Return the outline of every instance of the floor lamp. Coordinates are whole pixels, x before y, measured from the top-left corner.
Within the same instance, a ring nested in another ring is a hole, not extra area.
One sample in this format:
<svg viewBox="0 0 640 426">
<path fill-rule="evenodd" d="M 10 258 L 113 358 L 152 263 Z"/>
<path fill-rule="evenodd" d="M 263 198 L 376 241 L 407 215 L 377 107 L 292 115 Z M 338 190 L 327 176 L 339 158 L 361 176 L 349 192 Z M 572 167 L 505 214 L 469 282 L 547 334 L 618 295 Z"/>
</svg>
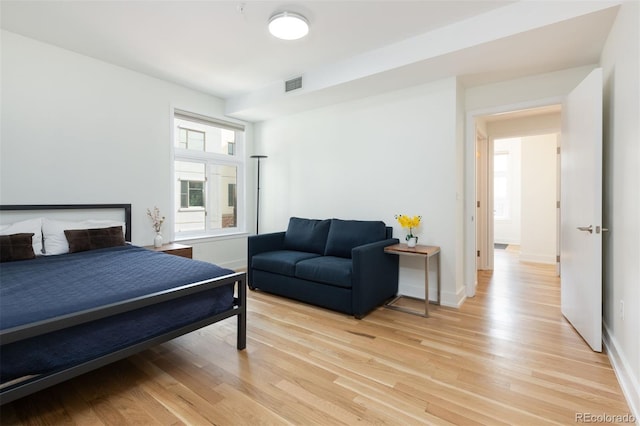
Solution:
<svg viewBox="0 0 640 426">
<path fill-rule="evenodd" d="M 260 200 L 260 160 L 268 157 L 265 155 L 253 155 L 249 158 L 253 158 L 257 159 L 257 189 L 256 212 L 256 234 L 259 234 L 259 222 Z"/>
</svg>

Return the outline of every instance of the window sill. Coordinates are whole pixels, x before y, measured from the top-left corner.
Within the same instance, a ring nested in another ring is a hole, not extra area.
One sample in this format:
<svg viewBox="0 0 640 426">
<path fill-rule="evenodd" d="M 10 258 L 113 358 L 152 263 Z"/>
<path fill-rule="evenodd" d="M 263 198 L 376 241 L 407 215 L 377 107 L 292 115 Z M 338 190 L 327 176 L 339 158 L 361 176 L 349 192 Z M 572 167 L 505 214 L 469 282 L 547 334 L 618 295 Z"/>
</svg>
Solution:
<svg viewBox="0 0 640 426">
<path fill-rule="evenodd" d="M 178 236 L 174 238 L 175 242 L 184 243 L 203 243 L 220 241 L 236 239 L 245 238 L 250 234 L 246 232 L 233 232 L 235 233 L 213 235 L 185 236 Z"/>
<path fill-rule="evenodd" d="M 186 207 L 180 207 L 178 210 L 178 212 L 202 212 L 206 211 L 204 207 L 201 207 L 197 206 L 199 207 L 190 207 L 184 208 Z"/>
</svg>

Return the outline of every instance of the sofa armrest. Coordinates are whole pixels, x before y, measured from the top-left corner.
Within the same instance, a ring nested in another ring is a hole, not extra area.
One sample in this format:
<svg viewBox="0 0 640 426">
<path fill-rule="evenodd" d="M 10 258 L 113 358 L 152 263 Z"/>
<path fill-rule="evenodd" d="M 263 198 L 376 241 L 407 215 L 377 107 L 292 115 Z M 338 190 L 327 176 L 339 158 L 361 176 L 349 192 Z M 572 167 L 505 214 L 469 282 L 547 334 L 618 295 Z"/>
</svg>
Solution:
<svg viewBox="0 0 640 426">
<path fill-rule="evenodd" d="M 399 261 L 398 256 L 390 255 L 384 252 L 385 247 L 399 243 L 399 239 L 392 238 L 356 247 L 352 251 L 353 270 L 352 275 L 352 303 L 355 318 L 361 318 L 373 309 L 397 294 L 398 288 L 398 279 Z"/>
<path fill-rule="evenodd" d="M 248 237 L 248 254 L 250 256 L 264 252 L 279 250 L 284 249 L 284 240 L 285 232 L 268 233 L 266 234 L 252 235 Z"/>
<path fill-rule="evenodd" d="M 282 250 L 284 247 L 284 241 L 285 231 L 280 232 L 263 234 L 249 236 L 247 245 L 248 249 L 247 256 L 247 279 L 249 287 L 252 288 L 252 257 L 261 253 L 272 251 Z"/>
</svg>

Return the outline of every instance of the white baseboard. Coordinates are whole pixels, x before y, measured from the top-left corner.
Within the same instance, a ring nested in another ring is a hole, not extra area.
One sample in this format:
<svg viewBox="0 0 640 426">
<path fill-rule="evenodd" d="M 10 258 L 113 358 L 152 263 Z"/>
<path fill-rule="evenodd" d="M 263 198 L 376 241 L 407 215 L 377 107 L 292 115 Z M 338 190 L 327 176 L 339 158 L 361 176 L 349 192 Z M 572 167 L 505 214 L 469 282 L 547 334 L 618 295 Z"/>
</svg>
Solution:
<svg viewBox="0 0 640 426">
<path fill-rule="evenodd" d="M 612 365 L 617 378 L 631 411 L 636 420 L 636 424 L 640 426 L 640 384 L 634 375 L 632 370 L 626 358 L 624 353 L 619 350 L 619 345 L 617 341 L 610 331 L 606 323 L 603 323 L 603 342 L 607 350 L 608 357 Z"/>
<path fill-rule="evenodd" d="M 450 302 L 455 302 L 455 305 L 451 303 L 442 303 L 442 305 L 447 306 L 458 308 L 460 308 L 465 301 L 467 297 L 467 291 L 466 287 L 463 287 L 458 290 L 454 296 L 454 298 L 450 298 Z"/>
<path fill-rule="evenodd" d="M 475 280 L 474 278 L 473 283 L 469 284 L 465 287 L 465 300 L 469 297 L 474 297 L 476 294 L 478 285 L 477 276 L 477 272 L 475 275 Z"/>
<path fill-rule="evenodd" d="M 529 253 L 521 252 L 519 256 L 519 260 L 523 262 L 527 262 L 547 264 L 556 264 L 556 255 L 545 255 Z"/>
<path fill-rule="evenodd" d="M 520 245 L 520 241 L 518 240 L 506 238 L 505 239 L 499 238 L 495 238 L 494 236 L 494 243 L 499 244 L 518 245 Z"/>
<path fill-rule="evenodd" d="M 441 294 L 440 305 L 449 307 L 459 308 L 463 303 L 466 298 L 466 287 L 462 287 L 455 293 L 446 292 L 441 290 Z M 424 299 L 424 286 L 417 286 L 404 283 L 399 289 L 399 294 L 419 299 Z M 437 292 L 436 284 L 430 283 L 429 296 L 430 301 L 435 302 L 437 298 L 436 292 Z"/>
<path fill-rule="evenodd" d="M 409 283 L 402 283 L 399 285 L 398 294 L 410 297 L 420 299 L 424 299 L 424 284 L 417 285 Z M 429 297 L 430 301 L 436 301 L 437 295 L 436 296 L 437 288 L 435 283 L 430 283 L 429 293 Z"/>
</svg>

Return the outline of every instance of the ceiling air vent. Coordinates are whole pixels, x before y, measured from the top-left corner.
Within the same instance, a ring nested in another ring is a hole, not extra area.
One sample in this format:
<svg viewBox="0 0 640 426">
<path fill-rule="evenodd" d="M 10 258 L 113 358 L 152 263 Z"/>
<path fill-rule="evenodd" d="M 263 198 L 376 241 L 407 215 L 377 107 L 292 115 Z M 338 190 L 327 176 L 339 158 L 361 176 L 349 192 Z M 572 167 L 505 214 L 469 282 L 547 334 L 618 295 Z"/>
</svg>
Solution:
<svg viewBox="0 0 640 426">
<path fill-rule="evenodd" d="M 298 89 L 302 88 L 302 76 L 285 81 L 285 92 L 289 92 Z"/>
</svg>

